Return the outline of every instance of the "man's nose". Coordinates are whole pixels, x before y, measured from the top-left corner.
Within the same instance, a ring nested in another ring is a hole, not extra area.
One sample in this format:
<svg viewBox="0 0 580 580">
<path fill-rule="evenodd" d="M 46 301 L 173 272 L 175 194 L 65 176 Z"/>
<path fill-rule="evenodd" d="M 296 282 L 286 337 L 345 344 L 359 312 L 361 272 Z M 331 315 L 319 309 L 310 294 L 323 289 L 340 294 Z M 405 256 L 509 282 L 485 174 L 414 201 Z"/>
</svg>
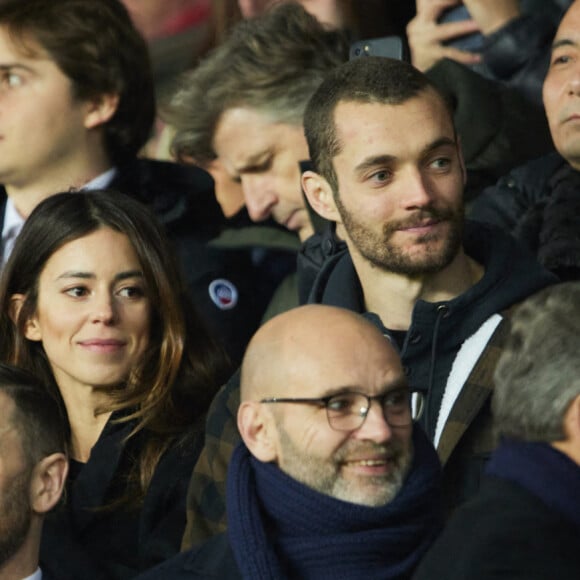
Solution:
<svg viewBox="0 0 580 580">
<path fill-rule="evenodd" d="M 580 96 L 580 65 L 576 64 L 572 73 L 570 74 L 568 82 L 568 93 L 571 95 Z"/>
<path fill-rule="evenodd" d="M 404 208 L 412 210 L 412 209 L 423 208 L 431 203 L 432 197 L 429 184 L 418 169 L 414 169 L 409 171 L 406 177 L 403 196 L 401 202 Z"/>
<path fill-rule="evenodd" d="M 250 218 L 255 222 L 263 221 L 270 217 L 273 209 L 278 202 L 278 197 L 269 185 L 268 180 L 261 176 L 242 176 L 242 186 L 246 205 Z"/>
<path fill-rule="evenodd" d="M 391 439 L 392 435 L 392 429 L 385 419 L 384 412 L 381 403 L 376 400 L 371 400 L 371 404 L 366 417 L 360 428 L 355 432 L 354 436 L 358 439 L 370 440 L 378 443 L 382 443 Z"/>
</svg>

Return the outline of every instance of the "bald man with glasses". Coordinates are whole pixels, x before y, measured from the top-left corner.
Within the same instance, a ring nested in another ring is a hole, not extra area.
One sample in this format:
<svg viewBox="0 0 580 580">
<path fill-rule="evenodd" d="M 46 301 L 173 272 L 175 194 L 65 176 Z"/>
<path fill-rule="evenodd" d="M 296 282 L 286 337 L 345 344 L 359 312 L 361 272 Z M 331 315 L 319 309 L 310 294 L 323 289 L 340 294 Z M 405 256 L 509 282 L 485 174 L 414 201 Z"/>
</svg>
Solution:
<svg viewBox="0 0 580 580">
<path fill-rule="evenodd" d="M 226 579 L 307 578 L 408 578 L 440 527 L 440 464 L 432 445 L 413 420 L 412 399 L 398 353 L 375 326 L 352 311 L 314 304 L 286 312 L 261 327 L 247 349 L 241 372 L 241 400 L 236 421 L 242 439 L 230 462 L 227 481 L 228 531 L 170 561 L 143 578 L 177 579 L 215 577 Z"/>
</svg>

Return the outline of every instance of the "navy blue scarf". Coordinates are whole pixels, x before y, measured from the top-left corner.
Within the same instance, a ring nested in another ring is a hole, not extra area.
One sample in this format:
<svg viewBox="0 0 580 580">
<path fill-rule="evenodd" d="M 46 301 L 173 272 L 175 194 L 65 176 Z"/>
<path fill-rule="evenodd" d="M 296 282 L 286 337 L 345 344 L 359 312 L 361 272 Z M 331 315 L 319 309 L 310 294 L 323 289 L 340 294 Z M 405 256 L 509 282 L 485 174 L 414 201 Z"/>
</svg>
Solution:
<svg viewBox="0 0 580 580">
<path fill-rule="evenodd" d="M 237 447 L 230 462 L 227 483 L 228 532 L 235 559 L 245 580 L 279 580 L 287 578 L 347 580 L 408 578 L 439 530 L 441 522 L 440 495 L 441 468 L 436 453 L 420 428 L 415 427 L 413 437 L 414 455 L 411 469 L 400 492 L 393 501 L 382 507 L 368 507 L 338 500 L 313 490 L 286 475 L 274 464 L 258 462 L 242 443 Z"/>
<path fill-rule="evenodd" d="M 547 443 L 504 440 L 495 451 L 487 466 L 487 474 L 514 482 L 538 497 L 547 505 L 580 528 L 580 467 L 566 455 Z"/>
</svg>

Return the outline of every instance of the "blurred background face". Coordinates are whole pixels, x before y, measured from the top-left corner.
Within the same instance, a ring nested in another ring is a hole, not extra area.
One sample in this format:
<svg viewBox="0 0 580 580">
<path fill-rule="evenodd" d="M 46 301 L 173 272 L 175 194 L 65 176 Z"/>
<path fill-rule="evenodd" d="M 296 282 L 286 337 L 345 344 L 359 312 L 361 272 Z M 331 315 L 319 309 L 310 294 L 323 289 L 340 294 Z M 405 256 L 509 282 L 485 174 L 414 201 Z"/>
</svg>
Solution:
<svg viewBox="0 0 580 580">
<path fill-rule="evenodd" d="M 567 12 L 560 25 L 554 41 L 549 70 L 543 86 L 543 100 L 553 140 L 557 150 L 576 169 L 580 169 L 580 2 L 576 2 Z"/>
<path fill-rule="evenodd" d="M 310 13 L 318 19 L 322 23 L 328 25 L 333 28 L 339 28 L 343 26 L 344 22 L 344 17 L 339 0 L 299 0 L 298 2 Z M 270 6 L 274 4 L 283 2 L 283 0 L 238 0 L 241 13 L 244 18 L 251 18 L 257 16 Z"/>
<path fill-rule="evenodd" d="M 332 28 L 341 28 L 345 26 L 345 15 L 340 0 L 300 0 L 300 4 L 310 13 L 318 19 L 322 23 Z"/>
<path fill-rule="evenodd" d="M 211 4 L 211 0 L 122 0 L 136 26 L 147 40 L 152 40 L 164 36 L 170 31 L 166 30 L 176 26 L 176 24 L 183 15 L 193 11 L 197 13 L 201 16 L 209 10 Z"/>
<path fill-rule="evenodd" d="M 243 18 L 251 18 L 257 16 L 263 12 L 268 6 L 272 4 L 274 0 L 238 0 L 239 7 Z"/>
</svg>

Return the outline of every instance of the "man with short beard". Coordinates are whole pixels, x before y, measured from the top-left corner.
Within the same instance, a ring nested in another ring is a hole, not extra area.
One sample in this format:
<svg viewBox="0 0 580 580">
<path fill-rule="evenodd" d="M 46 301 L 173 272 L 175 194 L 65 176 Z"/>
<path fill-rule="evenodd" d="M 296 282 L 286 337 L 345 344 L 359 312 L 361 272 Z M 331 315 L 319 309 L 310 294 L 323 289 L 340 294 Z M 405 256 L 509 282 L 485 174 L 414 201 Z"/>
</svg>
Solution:
<svg viewBox="0 0 580 580">
<path fill-rule="evenodd" d="M 344 227 L 346 248 L 327 258 L 310 292 L 309 302 L 335 305 L 364 314 L 398 347 L 409 383 L 425 402 L 421 423 L 437 449 L 444 468 L 445 495 L 450 508 L 476 492 L 482 469 L 494 446 L 489 409 L 493 389 L 492 374 L 506 332 L 504 320 L 509 309 L 534 292 L 556 281 L 509 237 L 493 227 L 464 222 L 463 203 L 465 167 L 449 103 L 421 72 L 404 62 L 374 57 L 352 61 L 332 71 L 310 100 L 303 120 L 314 170 L 303 174 L 303 187 L 312 207 L 323 217 Z"/>
<path fill-rule="evenodd" d="M 68 469 L 64 420 L 58 405 L 43 385 L 38 384 L 37 380 L 20 370 L 0 364 L 0 579 L 5 580 L 49 580 L 39 567 L 39 549 L 44 517 L 60 501 Z"/>
<path fill-rule="evenodd" d="M 353 312 L 326 306 L 308 305 L 284 313 L 265 324 L 250 342 L 241 369 L 241 401 L 236 420 L 243 441 L 237 447 L 230 462 L 227 484 L 228 531 L 148 572 L 141 580 L 203 578 L 263 580 L 275 578 L 340 579 L 408 578 L 440 527 L 440 468 L 436 453 L 419 426 L 413 424 L 409 386 L 396 351 L 375 326 Z"/>
</svg>

